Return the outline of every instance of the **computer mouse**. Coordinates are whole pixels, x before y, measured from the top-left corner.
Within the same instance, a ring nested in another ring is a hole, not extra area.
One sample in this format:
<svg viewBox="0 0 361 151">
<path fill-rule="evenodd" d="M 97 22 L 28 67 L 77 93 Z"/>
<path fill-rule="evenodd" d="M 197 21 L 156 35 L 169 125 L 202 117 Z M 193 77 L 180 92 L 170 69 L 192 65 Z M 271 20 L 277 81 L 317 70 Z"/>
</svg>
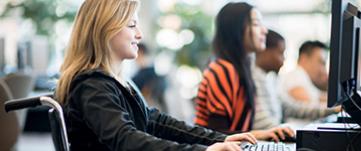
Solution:
<svg viewBox="0 0 361 151">
<path fill-rule="evenodd" d="M 296 136 L 292 136 L 294 137 L 286 135 L 285 138 L 286 139 L 281 140 L 283 139 L 279 140 L 282 142 L 289 143 L 296 143 Z"/>
<path fill-rule="evenodd" d="M 285 135 L 285 139 L 282 140 L 279 136 L 280 142 L 289 143 L 296 143 L 296 136 L 291 136 Z M 273 139 L 269 139 L 268 141 L 275 141 Z"/>
</svg>

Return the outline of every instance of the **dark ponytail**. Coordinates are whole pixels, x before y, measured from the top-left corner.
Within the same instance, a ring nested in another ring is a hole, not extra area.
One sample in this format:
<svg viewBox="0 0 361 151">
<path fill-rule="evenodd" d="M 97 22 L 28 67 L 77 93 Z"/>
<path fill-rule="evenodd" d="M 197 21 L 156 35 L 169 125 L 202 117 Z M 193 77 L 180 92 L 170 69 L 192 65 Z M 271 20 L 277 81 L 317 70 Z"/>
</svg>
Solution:
<svg viewBox="0 0 361 151">
<path fill-rule="evenodd" d="M 256 89 L 254 82 L 252 78 L 250 66 L 251 66 L 251 61 L 245 49 L 244 39 L 245 35 L 246 28 L 251 25 L 251 19 L 250 15 L 253 7 L 246 3 L 229 3 L 223 7 L 218 14 L 216 20 L 216 31 L 215 36 L 213 42 L 214 50 L 214 54 L 219 58 L 224 59 L 232 63 L 236 70 L 238 74 L 240 79 L 240 83 L 244 88 L 245 95 L 246 99 L 246 103 L 254 110 L 255 94 Z"/>
</svg>

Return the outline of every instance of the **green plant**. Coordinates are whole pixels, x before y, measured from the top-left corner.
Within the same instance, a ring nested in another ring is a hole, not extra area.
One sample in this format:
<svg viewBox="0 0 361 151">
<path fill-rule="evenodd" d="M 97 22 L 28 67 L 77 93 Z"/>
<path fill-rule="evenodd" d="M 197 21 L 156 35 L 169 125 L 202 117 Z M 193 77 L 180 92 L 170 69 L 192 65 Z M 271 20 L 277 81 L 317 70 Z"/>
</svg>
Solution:
<svg viewBox="0 0 361 151">
<path fill-rule="evenodd" d="M 9 1 L 5 7 L 4 11 L 1 15 L 1 17 L 6 17 L 10 15 L 14 12 L 19 11 L 22 18 L 26 19 L 30 19 L 35 26 L 37 34 L 42 35 L 48 36 L 54 33 L 54 26 L 57 21 L 61 20 L 72 21 L 76 13 L 76 8 L 74 8 L 63 0 L 25 0 L 21 1 Z"/>
<path fill-rule="evenodd" d="M 168 12 L 161 14 L 164 16 L 170 14 L 175 14 L 181 18 L 182 22 L 181 26 L 178 32 L 184 29 L 190 29 L 194 34 L 194 40 L 189 44 L 187 44 L 180 48 L 176 53 L 176 60 L 179 65 L 186 65 L 200 68 L 204 67 L 211 53 L 211 44 L 213 29 L 213 17 L 209 15 L 202 11 L 201 7 L 198 5 L 188 5 L 184 3 L 177 3 L 174 7 L 174 9 Z"/>
</svg>

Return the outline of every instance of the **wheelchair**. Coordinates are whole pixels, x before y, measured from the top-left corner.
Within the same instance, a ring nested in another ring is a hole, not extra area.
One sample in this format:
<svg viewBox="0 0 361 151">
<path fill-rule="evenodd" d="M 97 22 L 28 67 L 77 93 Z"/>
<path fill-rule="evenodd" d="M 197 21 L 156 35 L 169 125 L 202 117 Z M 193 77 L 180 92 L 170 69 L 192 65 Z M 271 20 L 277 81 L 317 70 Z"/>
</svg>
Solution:
<svg viewBox="0 0 361 151">
<path fill-rule="evenodd" d="M 59 103 L 52 98 L 52 95 L 45 95 L 43 96 L 35 97 L 18 99 L 10 100 L 5 102 L 5 111 L 8 112 L 12 111 L 31 107 L 42 106 L 46 106 L 50 107 L 49 112 L 48 112 L 51 130 L 51 133 L 55 148 L 56 151 L 69 151 L 70 143 L 69 145 L 67 134 L 66 127 L 64 119 L 63 112 L 62 108 Z"/>
</svg>

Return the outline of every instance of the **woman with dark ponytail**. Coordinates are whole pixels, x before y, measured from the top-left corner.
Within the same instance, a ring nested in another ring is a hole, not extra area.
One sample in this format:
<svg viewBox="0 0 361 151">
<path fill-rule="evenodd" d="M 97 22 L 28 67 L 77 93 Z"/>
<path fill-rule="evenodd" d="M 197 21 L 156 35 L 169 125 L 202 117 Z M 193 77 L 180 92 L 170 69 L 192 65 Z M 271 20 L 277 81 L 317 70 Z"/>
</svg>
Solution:
<svg viewBox="0 0 361 151">
<path fill-rule="evenodd" d="M 287 127 L 277 127 L 267 130 L 251 131 L 255 110 L 256 92 L 255 85 L 251 75 L 251 61 L 249 55 L 255 52 L 265 50 L 266 35 L 268 31 L 266 27 L 262 24 L 262 17 L 259 11 L 252 6 L 246 3 L 228 3 L 219 12 L 216 19 L 216 31 L 213 43 L 215 59 L 210 63 L 203 73 L 203 79 L 199 87 L 197 99 L 196 114 L 195 122 L 196 124 L 230 134 L 250 131 L 258 139 L 264 140 L 271 139 L 279 142 L 279 138 L 283 139 L 285 135 L 294 136 L 293 131 Z"/>
</svg>

